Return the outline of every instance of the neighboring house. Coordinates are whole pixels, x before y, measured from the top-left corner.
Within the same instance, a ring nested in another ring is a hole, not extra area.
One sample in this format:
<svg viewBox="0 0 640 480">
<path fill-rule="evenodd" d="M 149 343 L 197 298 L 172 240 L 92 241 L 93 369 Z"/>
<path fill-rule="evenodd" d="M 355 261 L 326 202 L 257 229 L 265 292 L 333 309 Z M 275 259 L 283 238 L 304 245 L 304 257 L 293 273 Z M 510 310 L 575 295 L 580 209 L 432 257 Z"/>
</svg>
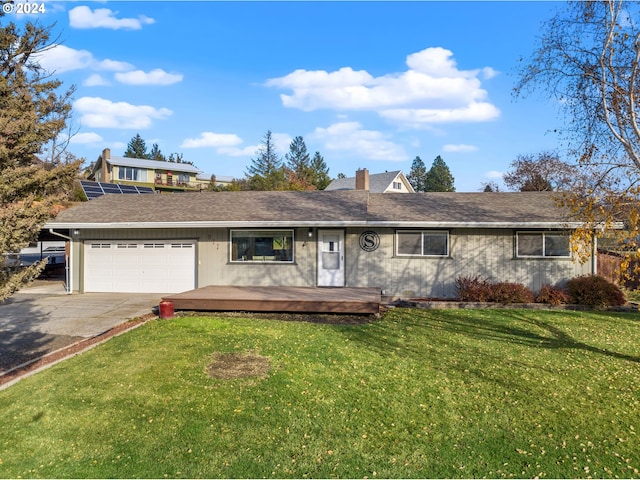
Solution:
<svg viewBox="0 0 640 480">
<path fill-rule="evenodd" d="M 226 187 L 232 184 L 234 177 L 230 176 L 221 176 L 215 175 L 215 185 L 217 186 Z M 196 176 L 196 181 L 202 185 L 202 190 L 206 190 L 211 181 L 212 174 L 207 174 L 201 173 Z"/>
<path fill-rule="evenodd" d="M 376 174 L 369 174 L 368 169 L 361 169 L 356 172 L 356 177 L 341 178 L 335 179 L 326 187 L 325 191 L 338 190 L 366 190 L 372 193 L 415 193 L 413 188 L 401 170 Z"/>
<path fill-rule="evenodd" d="M 562 283 L 578 275 L 596 273 L 595 253 L 590 252 L 590 261 L 580 264 L 571 259 L 570 230 L 578 225 L 566 222 L 551 192 L 467 193 L 417 193 L 410 195 L 379 194 L 357 191 L 205 192 L 180 195 L 107 195 L 63 211 L 44 227 L 71 237 L 70 289 L 77 292 L 132 292 L 175 293 L 209 285 L 277 286 L 376 287 L 389 297 L 455 297 L 455 278 L 478 275 L 496 281 L 520 282 L 537 292 L 544 283 Z"/>
<path fill-rule="evenodd" d="M 88 178 L 99 182 L 147 186 L 159 191 L 185 191 L 192 190 L 196 191 L 201 189 L 202 183 L 195 179 L 200 172 L 195 166 L 189 164 L 124 157 L 112 157 L 107 147 L 98 158 L 93 171 Z"/>
</svg>

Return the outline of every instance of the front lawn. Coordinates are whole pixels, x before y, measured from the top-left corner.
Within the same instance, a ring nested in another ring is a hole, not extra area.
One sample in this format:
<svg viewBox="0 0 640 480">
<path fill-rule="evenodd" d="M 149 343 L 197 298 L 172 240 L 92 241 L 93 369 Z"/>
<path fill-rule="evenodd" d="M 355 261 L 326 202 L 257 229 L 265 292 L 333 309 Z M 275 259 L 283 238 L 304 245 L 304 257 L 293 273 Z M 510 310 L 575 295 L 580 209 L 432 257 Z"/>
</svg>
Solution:
<svg viewBox="0 0 640 480">
<path fill-rule="evenodd" d="M 0 391 L 0 477 L 104 478 L 165 477 L 311 477 L 315 478 L 410 477 L 637 477 L 640 473 L 640 325 L 638 314 L 512 310 L 396 310 L 389 311 L 381 320 L 361 325 L 327 324 L 231 317 L 183 317 L 150 323 Z M 245 354 L 257 366 L 256 358 L 270 362 L 265 376 L 255 367 L 246 378 L 212 378 L 208 372 L 214 353 Z"/>
</svg>

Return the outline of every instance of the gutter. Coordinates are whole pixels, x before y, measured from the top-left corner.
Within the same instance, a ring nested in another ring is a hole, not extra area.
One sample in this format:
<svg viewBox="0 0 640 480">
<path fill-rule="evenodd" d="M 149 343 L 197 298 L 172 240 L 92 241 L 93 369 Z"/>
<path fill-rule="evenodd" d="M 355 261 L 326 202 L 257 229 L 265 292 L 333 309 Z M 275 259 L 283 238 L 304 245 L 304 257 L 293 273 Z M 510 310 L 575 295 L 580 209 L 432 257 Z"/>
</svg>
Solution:
<svg viewBox="0 0 640 480">
<path fill-rule="evenodd" d="M 71 229 L 150 229 L 183 228 L 266 228 L 319 227 L 356 227 L 417 228 L 504 228 L 525 229 L 529 228 L 571 229 L 583 226 L 581 222 L 488 222 L 414 221 L 339 221 L 332 220 L 318 221 L 304 220 L 306 221 L 289 220 L 285 221 L 217 221 L 173 222 L 122 222 L 100 223 L 95 222 L 87 223 L 64 223 L 48 224 L 44 227 Z"/>
<path fill-rule="evenodd" d="M 72 238 L 63 234 L 54 231 L 53 228 L 49 228 L 48 230 L 50 234 L 60 237 L 64 239 L 69 242 L 70 248 L 70 253 L 68 257 L 65 252 L 65 290 L 68 295 L 72 293 L 71 281 L 70 266 L 70 260 L 72 256 L 71 254 L 73 246 Z"/>
</svg>

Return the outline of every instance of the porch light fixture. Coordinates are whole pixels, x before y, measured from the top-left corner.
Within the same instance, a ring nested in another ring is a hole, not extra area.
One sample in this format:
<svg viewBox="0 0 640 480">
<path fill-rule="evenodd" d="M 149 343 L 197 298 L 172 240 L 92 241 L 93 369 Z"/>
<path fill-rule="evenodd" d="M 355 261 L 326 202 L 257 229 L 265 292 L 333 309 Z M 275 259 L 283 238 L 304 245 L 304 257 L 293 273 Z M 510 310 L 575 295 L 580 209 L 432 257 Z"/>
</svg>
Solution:
<svg viewBox="0 0 640 480">
<path fill-rule="evenodd" d="M 308 237 L 311 238 L 313 237 L 313 229 L 311 226 L 308 230 Z"/>
<path fill-rule="evenodd" d="M 76 229 L 74 230 L 73 231 L 73 235 L 77 237 L 78 236 L 80 235 L 80 230 Z"/>
</svg>

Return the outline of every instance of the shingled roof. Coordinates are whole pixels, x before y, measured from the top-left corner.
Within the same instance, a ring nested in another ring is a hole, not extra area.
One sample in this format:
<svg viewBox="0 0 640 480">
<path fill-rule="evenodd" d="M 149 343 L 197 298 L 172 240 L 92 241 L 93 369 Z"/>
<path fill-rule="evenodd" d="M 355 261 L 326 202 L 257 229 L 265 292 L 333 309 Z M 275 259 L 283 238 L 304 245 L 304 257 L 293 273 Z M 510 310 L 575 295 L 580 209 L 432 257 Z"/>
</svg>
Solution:
<svg viewBox="0 0 640 480">
<path fill-rule="evenodd" d="M 557 228 L 576 226 L 566 221 L 564 210 L 558 207 L 553 192 L 447 193 L 379 194 L 353 190 L 352 191 L 212 192 L 145 195 L 105 195 L 62 212 L 44 227 L 51 228 L 142 228 L 199 227 L 354 226 L 435 227 L 447 228 L 456 227 Z"/>
</svg>

